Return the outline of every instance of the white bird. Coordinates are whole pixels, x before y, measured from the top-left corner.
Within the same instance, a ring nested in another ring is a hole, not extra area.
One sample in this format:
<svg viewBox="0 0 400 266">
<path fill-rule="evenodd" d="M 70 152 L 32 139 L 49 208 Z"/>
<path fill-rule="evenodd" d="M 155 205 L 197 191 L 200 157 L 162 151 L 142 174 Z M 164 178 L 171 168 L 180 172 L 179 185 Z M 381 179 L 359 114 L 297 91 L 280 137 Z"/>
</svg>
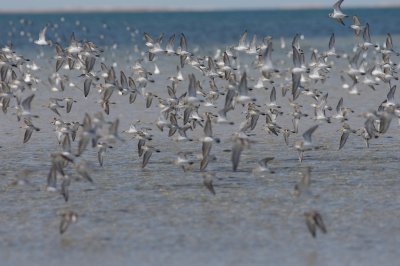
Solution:
<svg viewBox="0 0 400 266">
<path fill-rule="evenodd" d="M 329 14 L 329 18 L 330 17 L 334 19 L 343 25 L 345 25 L 343 21 L 343 19 L 348 17 L 348 15 L 344 14 L 341 9 L 341 5 L 344 0 L 338 0 L 333 6 L 333 12 Z"/>
<path fill-rule="evenodd" d="M 248 50 L 249 46 L 249 44 L 247 42 L 247 30 L 241 35 L 238 45 L 234 47 L 235 50 L 240 51 L 244 51 Z"/>
<path fill-rule="evenodd" d="M 353 24 L 349 27 L 354 30 L 355 35 L 357 38 L 360 36 L 362 29 L 363 31 L 364 26 L 361 26 L 360 20 L 359 20 L 358 16 L 353 16 Z"/>
<path fill-rule="evenodd" d="M 363 34 L 363 38 L 364 42 L 361 45 L 361 49 L 362 47 L 365 51 L 366 50 L 370 47 L 377 47 L 379 46 L 373 43 L 372 43 L 369 31 L 369 25 L 367 22 L 364 28 Z"/>
<path fill-rule="evenodd" d="M 256 99 L 248 95 L 247 79 L 247 75 L 246 72 L 244 72 L 241 78 L 240 83 L 238 87 L 238 94 L 234 99 L 235 102 L 237 103 L 244 104 L 248 102 L 255 101 L 256 101 Z"/>
<path fill-rule="evenodd" d="M 318 127 L 318 125 L 314 125 L 314 126 L 308 129 L 303 135 L 303 140 L 297 141 L 295 144 L 295 149 L 298 151 L 299 155 L 299 161 L 302 162 L 304 157 L 303 153 L 307 150 L 312 150 L 313 148 L 312 140 L 311 137 L 313 133 Z"/>
<path fill-rule="evenodd" d="M 268 162 L 272 161 L 275 158 L 273 157 L 267 157 L 263 159 L 262 159 L 257 162 L 257 166 L 256 167 L 252 169 L 252 174 L 255 176 L 259 175 L 263 175 L 268 172 L 270 173 L 274 173 L 275 172 L 268 168 Z"/>
<path fill-rule="evenodd" d="M 40 31 L 38 40 L 35 40 L 34 43 L 38 45 L 50 45 L 53 43 L 49 40 L 46 40 L 46 36 L 45 35 L 48 28 L 48 25 L 47 25 Z"/>
</svg>

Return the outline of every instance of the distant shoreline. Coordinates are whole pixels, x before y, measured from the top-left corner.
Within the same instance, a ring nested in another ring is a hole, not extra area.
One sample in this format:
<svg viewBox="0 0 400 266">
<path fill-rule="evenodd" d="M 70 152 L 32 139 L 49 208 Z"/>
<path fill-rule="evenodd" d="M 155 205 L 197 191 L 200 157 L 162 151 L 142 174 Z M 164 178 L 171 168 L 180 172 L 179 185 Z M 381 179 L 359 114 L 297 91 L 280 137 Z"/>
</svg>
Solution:
<svg viewBox="0 0 400 266">
<path fill-rule="evenodd" d="M 163 12 L 213 12 L 246 11 L 258 11 L 289 10 L 321 10 L 330 9 L 331 6 L 318 5 L 313 5 L 299 6 L 295 5 L 276 7 L 272 8 L 264 7 L 256 8 L 258 7 L 246 8 L 182 8 L 160 7 L 94 7 L 78 7 L 51 8 L 31 9 L 27 8 L 21 9 L 0 9 L 0 14 L 37 14 L 60 13 L 140 13 Z M 347 6 L 346 9 L 354 9 L 393 8 L 400 8 L 400 4 L 385 4 L 384 3 L 371 6 Z"/>
</svg>

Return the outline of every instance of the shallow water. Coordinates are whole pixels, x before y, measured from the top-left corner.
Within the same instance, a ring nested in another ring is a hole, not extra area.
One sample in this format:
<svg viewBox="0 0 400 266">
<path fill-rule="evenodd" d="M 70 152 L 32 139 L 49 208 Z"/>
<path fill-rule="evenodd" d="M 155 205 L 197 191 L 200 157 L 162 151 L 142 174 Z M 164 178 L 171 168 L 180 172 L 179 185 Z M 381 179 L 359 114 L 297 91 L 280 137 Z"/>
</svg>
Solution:
<svg viewBox="0 0 400 266">
<path fill-rule="evenodd" d="M 291 135 L 289 148 L 285 144 L 282 136 L 268 135 L 262 128 L 265 118 L 261 117 L 252 137 L 255 142 L 242 155 L 238 171 L 232 172 L 229 152 L 223 151 L 232 147 L 232 136 L 245 116 L 245 108 L 239 106 L 227 116 L 235 121 L 235 125 L 213 125 L 214 134 L 221 138 L 221 144 L 213 144 L 212 151 L 217 157 L 217 161 L 208 163 L 207 171 L 215 173 L 214 184 L 217 196 L 212 196 L 203 185 L 197 162 L 187 173 L 171 163 L 180 150 L 201 153 L 201 144 L 198 140 L 203 134 L 200 126 L 188 133 L 194 142 L 177 142 L 168 138 L 166 132 L 159 132 L 154 123 L 160 113 L 154 99 L 152 108 L 146 109 L 144 100 L 140 96 L 132 106 L 127 99 L 114 93 L 112 100 L 116 102 L 105 120 L 112 121 L 118 117 L 120 121 L 119 131 L 127 129 L 132 121 L 148 121 L 154 135 L 152 144 L 162 152 L 153 154 L 147 167 L 143 170 L 137 154 L 136 141 L 121 133 L 125 140 L 106 152 L 103 169 L 98 166 L 96 150 L 89 148 L 81 157 L 92 163 L 90 171 L 95 183 L 73 181 L 70 190 L 70 200 L 66 204 L 59 193 L 46 192 L 44 188 L 51 162 L 50 153 L 60 149 L 50 122 L 55 114 L 43 106 L 49 97 L 73 96 L 77 101 L 69 115 L 61 109 L 63 121 L 82 121 L 85 111 L 91 115 L 100 110 L 98 93 L 93 88 L 88 98 L 83 98 L 82 92 L 71 87 L 59 93 L 50 92 L 46 79 L 54 70 L 54 47 L 19 49 L 25 57 L 33 59 L 42 68 L 36 73 L 41 79 L 32 106 L 32 112 L 41 117 L 33 121 L 42 131 L 34 132 L 30 141 L 22 145 L 24 131 L 20 128 L 12 109 L 5 115 L 0 115 L 0 159 L 2 163 L 0 177 L 0 199 L 2 203 L 0 219 L 0 257 L 3 265 L 68 265 L 72 263 L 82 265 L 134 264 L 147 265 L 258 265 L 262 263 L 281 265 L 390 265 L 399 259 L 400 234 L 398 222 L 400 218 L 399 205 L 399 127 L 395 118 L 386 135 L 371 141 L 370 149 L 365 149 L 363 139 L 354 135 L 350 136 L 344 148 L 338 152 L 340 122 L 321 123 L 312 139 L 323 149 L 306 152 L 304 162 L 300 164 L 293 144 L 308 127 L 316 123 L 312 118 L 302 118 L 299 135 Z M 324 85 L 313 85 L 329 94 L 328 103 L 334 108 L 339 98 L 345 96 L 344 105 L 353 107 L 355 113 L 350 115 L 349 122 L 352 128 L 361 128 L 365 120 L 357 115 L 375 108 L 385 99 L 388 88 L 382 84 L 375 91 L 362 87 L 360 96 L 351 96 L 340 88 L 340 60 L 335 60 L 337 64 Z M 148 90 L 162 97 L 166 97 L 167 78 L 175 73 L 178 58 L 159 58 L 157 62 L 161 71 L 154 84 L 148 84 Z M 117 62 L 116 70 L 123 70 L 130 75 L 129 69 L 137 55 L 130 46 L 119 49 L 107 49 L 102 56 L 108 64 Z M 320 210 L 328 230 L 327 235 L 319 234 L 315 240 L 309 235 L 302 213 L 312 209 Z M 312 166 L 311 194 L 297 198 L 292 195 L 294 186 L 300 179 L 300 170 L 306 166 Z M 78 223 L 72 224 L 64 235 L 59 235 L 60 212 L 67 209 L 75 210 L 79 216 Z M 252 177 L 251 170 L 258 160 L 268 156 L 276 157 L 269 165 L 276 173 Z M 302 45 L 309 59 L 309 47 L 326 49 L 328 36 L 303 40 Z M 186 65 L 183 70 L 185 81 L 178 88 L 178 96 L 187 90 L 187 75 L 192 72 L 207 85 L 207 79 Z M 242 55 L 243 69 L 248 70 L 250 87 L 256 82 L 250 79 L 259 76 L 258 72 L 250 67 L 251 56 Z M 286 59 L 285 67 L 291 66 L 291 59 L 276 44 L 274 59 Z M 350 52 L 353 40 L 347 37 L 337 40 L 338 48 Z M 269 96 L 271 85 L 268 91 L 252 90 L 259 104 L 263 104 Z M 289 112 L 288 99 L 281 97 L 280 88 L 277 84 L 277 103 L 282 105 L 285 113 Z M 312 99 L 301 96 L 299 100 L 307 113 L 312 114 Z M 29 180 L 29 185 L 9 186 L 10 182 L 17 177 Z M 79 71 L 61 70 L 80 85 Z M 291 127 L 290 116 L 284 115 L 277 121 L 286 127 Z M 199 52 L 207 54 L 210 48 L 202 47 Z M 68 174 L 76 178 L 76 173 L 69 167 Z M 223 106 L 223 98 L 219 99 L 219 107 Z M 153 63 L 144 63 L 150 70 Z M 201 114 L 208 109 L 202 107 Z"/>
</svg>

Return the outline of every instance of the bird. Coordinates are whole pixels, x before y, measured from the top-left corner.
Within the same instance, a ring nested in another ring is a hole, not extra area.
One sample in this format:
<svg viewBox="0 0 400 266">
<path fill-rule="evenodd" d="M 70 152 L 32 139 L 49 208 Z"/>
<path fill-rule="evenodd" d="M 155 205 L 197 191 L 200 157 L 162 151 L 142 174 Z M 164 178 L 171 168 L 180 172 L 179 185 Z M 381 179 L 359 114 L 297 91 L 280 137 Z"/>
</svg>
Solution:
<svg viewBox="0 0 400 266">
<path fill-rule="evenodd" d="M 71 112 L 73 103 L 76 103 L 77 101 L 70 97 L 66 97 L 63 99 L 66 103 L 66 113 L 70 113 Z"/>
<path fill-rule="evenodd" d="M 172 34 L 168 39 L 167 44 L 165 48 L 165 53 L 168 55 L 175 55 L 176 53 L 174 47 L 175 38 L 175 34 Z"/>
<path fill-rule="evenodd" d="M 161 48 L 161 44 L 163 36 L 162 32 L 155 41 L 149 34 L 145 32 L 144 35 L 144 39 L 146 40 L 146 44 L 144 44 L 148 47 L 149 61 L 153 61 L 156 54 L 164 53 L 165 51 L 165 50 Z"/>
<path fill-rule="evenodd" d="M 390 33 L 387 33 L 387 35 L 384 47 L 381 48 L 380 51 L 383 55 L 394 54 L 399 57 L 400 53 L 394 50 L 393 46 L 393 42 L 392 37 Z"/>
<path fill-rule="evenodd" d="M 61 186 L 61 194 L 66 202 L 68 202 L 69 198 L 69 187 L 71 183 L 71 180 L 68 175 L 64 175 L 63 178 Z"/>
<path fill-rule="evenodd" d="M 347 115 L 350 113 L 354 113 L 354 112 L 351 108 L 345 107 L 343 105 L 343 97 L 341 97 L 338 102 L 337 106 L 336 107 L 336 114 L 332 116 L 332 118 L 337 119 L 341 122 L 347 121 L 348 120 Z"/>
<path fill-rule="evenodd" d="M 335 35 L 333 32 L 332 34 L 329 41 L 328 50 L 322 53 L 322 56 L 325 57 L 332 56 L 336 56 L 335 41 Z"/>
<path fill-rule="evenodd" d="M 205 159 L 210 153 L 210 152 L 212 145 L 213 142 L 219 143 L 220 141 L 220 139 L 213 136 L 212 126 L 211 119 L 211 114 L 207 113 L 206 115 L 207 115 L 206 121 L 204 127 L 204 137 L 199 140 L 202 142 L 202 158 Z"/>
<path fill-rule="evenodd" d="M 99 140 L 97 144 L 98 154 L 98 161 L 100 166 L 102 167 L 103 165 L 104 158 L 104 154 L 105 154 L 108 148 L 112 148 L 114 147 L 110 145 L 106 142 L 100 141 Z"/>
<path fill-rule="evenodd" d="M 251 140 L 249 140 L 248 136 L 242 132 L 238 132 L 240 133 L 235 133 L 233 139 L 234 144 L 233 145 L 231 155 L 232 169 L 234 172 L 238 170 L 237 169 L 239 164 L 241 154 L 244 149 L 250 147 Z"/>
<path fill-rule="evenodd" d="M 17 107 L 16 105 L 17 110 L 16 113 L 18 121 L 20 121 L 21 118 L 38 118 L 38 116 L 31 113 L 31 103 L 33 99 L 35 96 L 35 94 L 32 94 L 23 100 L 21 104 L 21 100 L 18 96 L 16 99 L 17 99 Z"/>
<path fill-rule="evenodd" d="M 63 101 L 63 99 L 55 98 L 51 97 L 53 98 L 50 98 L 47 106 L 49 109 L 59 116 L 61 116 L 61 115 L 58 110 L 57 108 L 64 108 L 64 106 L 59 103 L 62 101 Z"/>
<path fill-rule="evenodd" d="M 339 150 L 343 148 L 351 132 L 352 133 L 356 134 L 358 132 L 355 130 L 351 129 L 349 125 L 347 123 L 343 123 L 342 127 L 338 130 L 342 132 L 341 138 L 340 139 Z"/>
<path fill-rule="evenodd" d="M 329 17 L 333 18 L 334 19 L 339 23 L 343 25 L 345 25 L 343 21 L 343 19 L 348 17 L 348 15 L 344 14 L 341 9 L 341 4 L 342 4 L 344 0 L 338 0 L 333 6 L 333 12 L 331 13 L 329 13 Z"/>
<path fill-rule="evenodd" d="M 289 146 L 289 136 L 294 133 L 295 133 L 295 132 L 289 129 L 285 128 L 283 129 L 282 130 L 282 131 L 284 139 L 286 145 Z"/>
<path fill-rule="evenodd" d="M 257 100 L 257 99 L 248 95 L 249 93 L 249 89 L 247 86 L 247 75 L 245 71 L 242 75 L 241 79 L 240 77 L 240 82 L 238 88 L 238 95 L 234 98 L 234 102 L 236 103 L 243 104 L 253 101 L 253 102 Z"/>
<path fill-rule="evenodd" d="M 213 177 L 215 177 L 215 174 L 211 173 L 203 173 L 203 185 L 209 190 L 212 195 L 216 195 L 216 193 L 213 184 Z"/>
<path fill-rule="evenodd" d="M 70 211 L 66 211 L 61 214 L 61 220 L 60 224 L 59 229 L 60 234 L 64 234 L 68 228 L 71 223 L 76 223 L 78 220 L 78 215 L 76 212 L 69 210 Z"/>
<path fill-rule="evenodd" d="M 314 108 L 315 120 L 323 120 L 327 122 L 327 123 L 331 123 L 330 119 L 331 118 L 326 116 L 326 109 L 332 109 L 327 104 L 328 93 L 325 94 L 319 97 L 315 97 L 315 99 L 317 102 L 316 104 L 312 104 L 312 105 Z"/>
<path fill-rule="evenodd" d="M 301 55 L 301 51 L 298 50 L 301 49 L 294 46 L 292 46 L 293 56 L 293 62 L 294 66 L 291 70 L 292 78 L 292 93 L 293 101 L 297 99 L 301 93 L 303 87 L 301 86 L 302 74 L 310 71 L 304 66 L 304 58 L 302 53 Z"/>
<path fill-rule="evenodd" d="M 258 66 L 261 70 L 262 77 L 266 80 L 272 81 L 273 75 L 277 74 L 281 71 L 277 68 L 276 68 L 272 59 L 272 53 L 273 49 L 272 44 L 272 38 L 268 38 L 267 45 L 265 49 L 264 50 L 260 49 L 258 61 Z"/>
<path fill-rule="evenodd" d="M 191 54 L 187 47 L 187 40 L 185 35 L 183 34 L 185 33 L 181 33 L 180 36 L 179 46 L 176 50 L 176 54 L 179 55 L 180 60 L 180 64 L 181 68 L 183 68 L 186 60 Z"/>
<path fill-rule="evenodd" d="M 188 76 L 189 81 L 188 90 L 186 101 L 189 104 L 194 105 L 204 101 L 204 100 L 198 97 L 197 94 L 196 89 L 196 85 L 197 81 L 195 76 L 193 73 Z"/>
<path fill-rule="evenodd" d="M 24 125 L 21 127 L 26 129 L 25 132 L 24 136 L 23 143 L 27 143 L 30 139 L 34 131 L 40 131 L 40 128 L 34 126 L 30 118 L 24 118 Z"/>
<path fill-rule="evenodd" d="M 313 169 L 309 166 L 301 170 L 302 177 L 300 181 L 295 185 L 293 194 L 298 197 L 307 192 L 308 192 L 310 185 L 311 169 Z"/>
<path fill-rule="evenodd" d="M 50 40 L 46 40 L 46 35 L 45 37 L 48 27 L 48 25 L 47 25 L 40 31 L 38 40 L 35 40 L 34 43 L 38 45 L 44 46 L 44 45 L 48 46 L 52 44 L 52 41 Z"/>
<path fill-rule="evenodd" d="M 149 145 L 145 145 L 141 148 L 143 152 L 143 158 L 141 167 L 144 168 L 145 168 L 148 163 L 151 156 L 153 152 L 154 151 L 158 153 L 160 152 L 160 150 L 155 148 L 155 147 Z"/>
<path fill-rule="evenodd" d="M 247 30 L 245 30 L 240 37 L 238 45 L 234 47 L 235 50 L 240 51 L 245 51 L 247 50 L 249 46 L 247 42 Z"/>
<path fill-rule="evenodd" d="M 363 37 L 363 43 L 360 44 L 360 46 L 363 50 L 367 50 L 370 47 L 378 47 L 378 45 L 373 43 L 372 43 L 369 30 L 369 23 L 366 23 L 365 28 L 364 26 Z"/>
<path fill-rule="evenodd" d="M 318 125 L 314 125 L 306 131 L 304 133 L 302 136 L 303 138 L 303 140 L 296 141 L 294 148 L 298 151 L 299 155 L 299 161 L 302 162 L 304 158 L 304 151 L 311 150 L 314 148 L 311 137 L 314 132 L 318 127 Z"/>
<path fill-rule="evenodd" d="M 98 132 L 98 127 L 96 124 L 92 123 L 92 119 L 89 114 L 86 113 L 84 118 L 83 125 L 82 124 L 83 129 L 81 132 L 80 139 L 79 139 L 77 156 L 80 156 L 84 151 L 90 142 L 92 142 L 92 147 L 96 146 L 100 137 L 99 133 Z"/>
<path fill-rule="evenodd" d="M 73 164 L 76 171 L 81 178 L 85 180 L 91 182 L 89 183 L 93 183 L 93 179 L 91 177 L 89 173 L 89 163 L 85 160 L 81 160 L 80 162 L 76 163 Z"/>
<path fill-rule="evenodd" d="M 312 210 L 313 211 L 305 212 L 304 215 L 306 222 L 307 227 L 313 238 L 315 238 L 317 233 L 317 229 L 319 228 L 320 229 L 322 233 L 326 234 L 327 232 L 327 230 L 324 223 L 321 215 L 318 211 Z"/>
<path fill-rule="evenodd" d="M 273 87 L 271 90 L 270 97 L 270 102 L 265 104 L 268 106 L 266 107 L 272 108 L 276 108 L 280 109 L 282 107 L 278 105 L 277 106 L 276 99 L 276 90 L 274 86 Z"/>
<path fill-rule="evenodd" d="M 176 165 L 181 167 L 184 172 L 186 172 L 189 168 L 192 164 L 193 166 L 194 161 L 188 158 L 189 155 L 191 155 L 191 152 L 186 152 L 180 151 L 179 153 L 178 151 L 177 157 L 174 161 L 173 163 Z"/>
<path fill-rule="evenodd" d="M 357 38 L 359 38 L 360 35 L 363 29 L 363 26 L 361 24 L 358 16 L 354 16 L 352 17 L 353 23 L 350 27 L 352 30 L 353 28 L 354 33 Z"/>
<path fill-rule="evenodd" d="M 262 159 L 257 162 L 257 166 L 256 167 L 252 169 L 252 172 L 253 176 L 262 175 L 266 173 L 266 172 L 270 173 L 274 173 L 275 172 L 270 169 L 269 170 L 268 163 L 274 159 L 274 157 L 267 157 Z"/>
</svg>

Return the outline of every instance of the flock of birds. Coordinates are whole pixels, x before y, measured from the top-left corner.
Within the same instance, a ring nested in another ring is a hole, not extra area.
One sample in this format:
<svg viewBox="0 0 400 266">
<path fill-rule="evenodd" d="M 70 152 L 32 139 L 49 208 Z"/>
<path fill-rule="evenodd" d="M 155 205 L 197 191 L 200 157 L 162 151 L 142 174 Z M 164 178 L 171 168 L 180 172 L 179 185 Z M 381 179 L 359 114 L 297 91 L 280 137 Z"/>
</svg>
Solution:
<svg viewBox="0 0 400 266">
<path fill-rule="evenodd" d="M 320 123 L 331 123 L 335 120 L 342 124 L 339 149 L 342 149 L 351 133 L 364 139 L 367 147 L 370 141 L 386 133 L 393 119 L 400 116 L 400 105 L 394 101 L 398 65 L 392 60 L 400 54 L 394 50 L 391 35 L 387 34 L 386 42 L 381 46 L 371 40 L 368 23 L 362 25 L 358 16 L 353 16 L 353 23 L 350 27 L 353 31 L 358 44 L 351 55 L 337 52 L 335 48 L 335 35 L 332 33 L 327 50 L 320 52 L 314 49 L 310 59 L 307 63 L 301 46 L 302 37 L 298 33 L 293 39 L 289 54 L 293 60 L 293 65 L 283 69 L 273 59 L 273 39 L 269 35 L 258 44 L 255 34 L 251 42 L 247 40 L 247 30 L 242 35 L 238 43 L 220 51 L 214 58 L 210 56 L 196 56 L 190 51 L 184 34 L 179 35 L 179 46 L 175 49 L 175 34 L 169 37 L 165 46 L 162 45 L 163 33 L 156 38 L 144 32 L 144 38 L 147 49 L 143 57 L 134 62 L 131 77 L 122 71 L 118 75 L 115 68 L 98 62 L 104 51 L 91 41 L 79 41 L 73 33 L 66 48 L 45 38 L 48 25 L 40 32 L 36 45 L 55 47 L 55 71 L 49 79 L 50 89 L 56 93 L 67 89 L 67 71 L 79 71 L 82 87 L 82 98 L 97 94 L 100 111 L 92 115 L 85 113 L 81 121 L 67 122 L 62 120 L 61 108 L 67 113 L 73 111 L 73 105 L 81 99 L 51 97 L 45 106 L 56 116 L 52 122 L 60 147 L 59 151 L 51 153 L 51 166 L 48 173 L 46 190 L 61 193 L 65 201 L 69 200 L 69 188 L 73 179 L 67 173 L 66 168 L 74 169 L 77 176 L 89 182 L 93 182 L 87 162 L 81 158 L 88 148 L 97 148 L 99 167 L 103 166 L 107 150 L 126 140 L 122 137 L 122 133 L 137 141 L 138 156 L 142 158 L 141 167 L 146 168 L 153 153 L 161 151 L 152 144 L 155 135 L 150 133 L 157 128 L 166 136 L 162 141 L 170 140 L 179 142 L 190 141 L 201 143 L 200 156 L 194 152 L 179 152 L 173 164 L 187 172 L 198 168 L 203 178 L 203 184 L 213 195 L 217 194 L 213 184 L 215 173 L 207 170 L 209 163 L 217 159 L 210 150 L 221 141 L 213 131 L 213 127 L 223 127 L 232 132 L 239 125 L 232 137 L 230 152 L 233 172 L 238 169 L 242 152 L 256 142 L 252 138 L 255 127 L 261 123 L 266 133 L 273 136 L 283 136 L 285 143 L 297 151 L 299 161 L 303 162 L 305 152 L 322 148 L 312 142 L 312 135 L 317 130 Z M 34 74 L 36 65 L 13 51 L 11 46 L 5 46 L 0 53 L 0 103 L 4 114 L 14 105 L 17 119 L 25 130 L 23 142 L 27 143 L 39 129 L 34 123 L 39 117 L 30 110 L 36 96 L 32 92 L 38 81 Z M 350 94 L 359 95 L 359 86 L 365 86 L 374 90 L 379 86 L 386 87 L 389 91 L 386 98 L 381 101 L 375 110 L 360 114 L 365 120 L 364 127 L 354 130 L 349 123 L 349 115 L 354 112 L 351 107 L 345 107 L 344 98 L 340 99 L 335 110 L 328 104 L 328 93 L 310 87 L 322 86 L 334 68 L 333 60 L 349 61 L 348 67 L 341 72 L 342 87 Z M 107 121 L 106 116 L 111 112 L 115 93 L 125 98 L 134 106 L 137 97 L 145 98 L 146 108 L 153 108 L 155 100 L 159 109 L 159 116 L 152 126 L 144 126 L 142 121 L 133 122 L 129 129 L 120 132 L 119 119 Z M 160 70 L 156 62 L 164 57 L 179 58 L 174 76 L 169 77 L 168 85 L 156 84 L 153 76 L 159 74 Z M 317 227 L 324 233 L 328 232 L 319 211 L 311 210 L 304 213 L 306 224 L 312 236 L 316 237 Z M 250 77 L 247 72 L 241 70 L 240 60 L 244 53 L 256 57 L 252 64 L 258 76 Z M 307 166 L 299 183 L 295 186 L 293 194 L 298 196 L 309 188 L 311 168 Z M 252 171 L 252 175 L 266 175 L 274 172 L 267 166 L 274 157 L 267 157 L 260 160 Z M 77 221 L 79 215 L 74 211 L 63 212 L 59 230 L 62 235 L 70 224 Z M 316 122 L 300 136 L 291 146 L 288 137 L 299 134 L 300 120 L 310 119 Z M 343 25 L 348 16 L 343 13 L 340 0 L 335 5 L 330 17 Z M 286 114 L 276 100 L 276 88 L 281 88 L 283 97 L 287 98 L 292 112 Z M 263 104 L 255 97 L 253 91 L 270 88 L 270 102 Z M 235 109 L 241 109 L 246 116 L 239 122 L 229 118 L 229 113 Z M 306 113 L 302 104 L 305 98 L 313 98 L 314 114 Z M 291 117 L 293 125 L 287 126 L 279 122 L 281 116 Z M 197 139 L 191 138 L 191 131 L 200 129 L 204 137 Z M 183 93 L 179 93 L 185 80 L 188 86 Z M 153 71 L 149 71 L 144 64 L 155 66 Z M 187 77 L 182 74 L 183 68 L 191 73 Z M 266 122 L 259 122 L 259 117 L 264 117 Z M 252 87 L 247 84 L 251 81 L 256 81 Z M 158 92 L 149 88 L 158 86 Z M 77 148 L 72 148 L 72 143 L 77 143 Z M 282 41 L 281 45 L 283 49 L 286 44 Z"/>
</svg>

